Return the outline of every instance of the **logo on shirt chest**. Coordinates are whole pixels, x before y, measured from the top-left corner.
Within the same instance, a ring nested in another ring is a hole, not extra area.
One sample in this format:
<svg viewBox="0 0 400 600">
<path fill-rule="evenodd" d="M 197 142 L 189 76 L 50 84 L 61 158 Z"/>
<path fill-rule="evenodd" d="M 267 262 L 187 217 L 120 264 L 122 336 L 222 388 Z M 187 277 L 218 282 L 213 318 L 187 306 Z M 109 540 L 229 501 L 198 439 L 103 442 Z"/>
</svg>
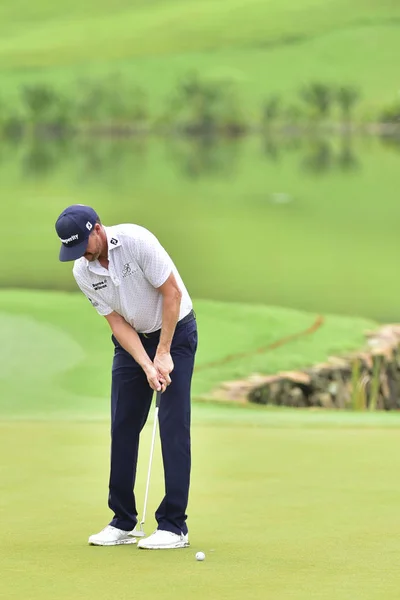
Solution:
<svg viewBox="0 0 400 600">
<path fill-rule="evenodd" d="M 107 283 L 106 279 L 103 280 L 92 284 L 92 286 L 96 292 L 97 291 L 106 288 L 107 288 Z"/>
<path fill-rule="evenodd" d="M 133 267 L 134 263 L 127 263 L 123 265 L 122 276 L 125 278 L 133 274 L 136 269 Z"/>
</svg>

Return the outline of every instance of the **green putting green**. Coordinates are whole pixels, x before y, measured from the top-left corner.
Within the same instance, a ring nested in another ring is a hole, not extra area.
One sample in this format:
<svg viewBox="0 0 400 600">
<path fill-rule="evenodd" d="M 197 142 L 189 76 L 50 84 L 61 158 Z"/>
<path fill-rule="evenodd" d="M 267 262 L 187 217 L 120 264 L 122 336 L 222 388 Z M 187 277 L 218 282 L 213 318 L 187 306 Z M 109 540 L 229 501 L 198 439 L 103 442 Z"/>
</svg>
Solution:
<svg viewBox="0 0 400 600">
<path fill-rule="evenodd" d="M 256 419 L 258 412 L 214 409 L 219 415 L 218 425 L 213 419 L 214 408 L 201 413 L 194 411 L 192 488 L 188 512 L 191 548 L 172 551 L 142 551 L 133 546 L 108 548 L 88 547 L 86 538 L 106 525 L 111 515 L 107 508 L 109 429 L 107 422 L 1 422 L 0 429 L 2 535 L 0 541 L 2 573 L 1 589 L 6 599 L 74 600 L 142 597 L 146 599 L 172 600 L 177 597 L 239 600 L 243 598 L 287 600 L 349 600 L 397 600 L 399 580 L 396 561 L 400 550 L 398 499 L 399 495 L 400 443 L 398 414 L 385 421 L 393 427 L 382 427 L 382 419 L 353 422 L 343 417 L 337 427 L 329 423 L 329 414 L 311 426 L 301 426 L 274 418 L 280 413 L 269 412 L 269 421 Z M 157 443 L 152 475 L 146 533 L 156 528 L 153 514 L 163 493 L 160 450 Z M 143 436 L 137 481 L 138 506 L 142 507 L 151 431 L 147 425 Z M 203 564 L 195 561 L 195 553 L 201 549 L 207 555 Z M 239 413 L 248 415 L 242 420 L 234 418 Z"/>
<path fill-rule="evenodd" d="M 188 509 L 191 547 L 185 550 L 146 552 L 131 546 L 108 548 L 89 547 L 86 539 L 106 525 L 111 517 L 107 504 L 110 428 L 108 418 L 108 397 L 111 348 L 106 323 L 80 294 L 13 291 L 0 293 L 0 327 L 5 341 L 1 353 L 0 446 L 2 533 L 0 540 L 1 590 L 6 599 L 52 600 L 130 598 L 172 600 L 177 597 L 221 599 L 332 600 L 395 600 L 398 596 L 397 556 L 400 550 L 398 503 L 400 457 L 400 414 L 309 411 L 193 403 L 193 470 L 190 503 Z M 198 365 L 205 367 L 195 375 L 194 389 L 201 390 L 252 365 L 251 358 L 219 368 L 206 368 L 207 363 L 238 350 L 247 350 L 310 326 L 316 316 L 282 309 L 200 301 L 196 303 L 201 333 Z M 358 346 L 364 329 L 375 324 L 365 320 L 327 317 L 324 327 L 308 339 L 298 340 L 264 356 L 266 369 L 294 365 L 300 360 L 321 359 L 328 351 Z M 151 533 L 155 527 L 154 512 L 163 494 L 160 447 L 156 443 L 145 531 Z M 141 514 L 146 479 L 153 411 L 142 435 L 136 491 Z M 207 554 L 204 563 L 194 560 L 199 549 Z"/>
</svg>

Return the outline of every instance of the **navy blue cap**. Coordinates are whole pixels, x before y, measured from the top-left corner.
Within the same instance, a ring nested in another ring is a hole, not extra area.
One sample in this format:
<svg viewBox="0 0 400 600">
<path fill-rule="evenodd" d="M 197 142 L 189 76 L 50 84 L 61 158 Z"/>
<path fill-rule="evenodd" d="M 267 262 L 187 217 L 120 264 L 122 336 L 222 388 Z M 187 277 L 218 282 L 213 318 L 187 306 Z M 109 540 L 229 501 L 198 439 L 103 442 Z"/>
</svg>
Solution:
<svg viewBox="0 0 400 600">
<path fill-rule="evenodd" d="M 88 239 L 98 219 L 98 215 L 91 207 L 79 204 L 68 206 L 61 214 L 57 220 L 55 225 L 56 231 L 62 243 L 59 256 L 60 261 L 65 262 L 75 260 L 81 257 L 85 254 L 88 243 Z"/>
</svg>

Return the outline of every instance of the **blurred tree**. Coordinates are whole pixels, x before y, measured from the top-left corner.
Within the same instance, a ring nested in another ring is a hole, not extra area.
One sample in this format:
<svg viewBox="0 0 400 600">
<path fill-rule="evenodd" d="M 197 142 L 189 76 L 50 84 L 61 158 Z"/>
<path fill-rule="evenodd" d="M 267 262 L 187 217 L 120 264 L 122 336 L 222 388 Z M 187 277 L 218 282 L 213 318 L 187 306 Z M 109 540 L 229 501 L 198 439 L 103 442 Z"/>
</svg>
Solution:
<svg viewBox="0 0 400 600">
<path fill-rule="evenodd" d="M 24 136 L 24 119 L 22 114 L 21 107 L 18 103 L 8 100 L 8 103 L 2 98 L 0 98 L 0 138 L 3 137 L 12 142 L 17 142 Z"/>
<path fill-rule="evenodd" d="M 268 160 L 272 162 L 276 163 L 280 162 L 281 158 L 281 151 L 282 149 L 281 144 L 281 140 L 278 140 L 274 137 L 269 136 L 265 138 L 263 145 L 263 151 Z"/>
<path fill-rule="evenodd" d="M 101 80 L 80 80 L 78 83 L 76 109 L 76 117 L 79 122 L 112 126 L 117 124 L 125 126 L 130 124 L 136 125 L 146 122 L 149 116 L 147 95 L 141 88 L 123 79 L 120 74 L 114 73 Z"/>
<path fill-rule="evenodd" d="M 22 87 L 21 92 L 21 98 L 23 109 L 29 123 L 34 127 L 35 131 L 51 131 L 55 133 L 62 133 L 72 125 L 71 101 L 59 92 L 55 91 L 53 88 L 46 84 L 39 83 Z"/>
<path fill-rule="evenodd" d="M 301 167 L 305 170 L 318 175 L 325 174 L 331 170 L 334 163 L 332 149 L 330 143 L 325 139 L 313 139 L 310 145 L 310 149 L 305 158 L 302 160 Z"/>
<path fill-rule="evenodd" d="M 341 135 L 340 138 L 341 145 L 340 147 L 340 151 L 337 157 L 337 163 L 340 169 L 347 172 L 356 170 L 361 166 L 354 152 L 352 145 L 352 140 L 351 135 Z"/>
<path fill-rule="evenodd" d="M 172 142 L 168 143 L 167 153 L 168 157 L 184 176 L 191 179 L 197 179 L 205 176 L 210 177 L 222 178 L 231 177 L 233 173 L 237 172 L 237 161 L 240 155 L 240 140 L 223 140 L 214 136 L 200 136 L 191 138 L 175 138 Z"/>
<path fill-rule="evenodd" d="M 195 134 L 211 134 L 220 133 L 228 135 L 237 135 L 243 133 L 246 127 L 234 88 L 230 82 L 201 79 L 197 73 L 191 73 L 179 82 L 177 89 L 164 116 L 164 122 L 175 125 L 186 133 Z"/>
<path fill-rule="evenodd" d="M 392 124 L 400 126 L 400 102 L 398 101 L 388 106 L 382 110 L 379 117 L 379 121 L 384 124 Z"/>
<path fill-rule="evenodd" d="M 301 107 L 297 104 L 296 103 L 292 103 L 286 108 L 285 113 L 285 119 L 288 124 L 292 126 L 297 125 L 301 121 L 304 116 L 304 112 Z"/>
<path fill-rule="evenodd" d="M 268 128 L 278 118 L 281 113 L 281 100 L 280 96 L 276 95 L 271 95 L 264 101 L 262 113 L 262 123 L 264 127 Z"/>
<path fill-rule="evenodd" d="M 25 132 L 25 128 L 23 118 L 16 114 L 10 114 L 9 116 L 5 116 L 2 123 L 2 132 L 5 138 L 10 141 L 18 143 L 23 137 Z"/>
<path fill-rule="evenodd" d="M 21 170 L 24 178 L 38 178 L 42 179 L 46 176 L 54 173 L 56 169 L 70 154 L 70 150 L 71 138 L 65 137 L 56 137 L 52 139 L 44 140 L 36 137 L 31 139 L 28 143 L 23 145 L 23 154 L 21 164 Z"/>
<path fill-rule="evenodd" d="M 313 82 L 303 87 L 300 91 L 300 96 L 305 103 L 311 108 L 311 114 L 315 119 L 319 120 L 327 118 L 329 116 L 332 106 L 334 95 L 332 88 L 330 85 L 323 83 Z"/>
<path fill-rule="evenodd" d="M 360 92 L 357 87 L 351 86 L 340 86 L 336 91 L 336 99 L 339 105 L 341 110 L 342 116 L 344 122 L 350 123 L 352 119 L 352 114 L 356 104 L 360 101 L 361 96 Z"/>
</svg>

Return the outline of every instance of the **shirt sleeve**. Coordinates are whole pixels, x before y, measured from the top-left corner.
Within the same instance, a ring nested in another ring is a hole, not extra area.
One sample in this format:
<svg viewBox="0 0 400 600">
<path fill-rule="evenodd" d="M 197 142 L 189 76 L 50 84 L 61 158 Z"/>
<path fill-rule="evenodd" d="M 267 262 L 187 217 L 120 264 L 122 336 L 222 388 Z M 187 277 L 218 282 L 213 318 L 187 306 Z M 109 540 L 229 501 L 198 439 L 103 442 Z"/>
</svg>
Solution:
<svg viewBox="0 0 400 600">
<path fill-rule="evenodd" d="M 95 291 L 85 282 L 80 279 L 74 271 L 74 275 L 76 282 L 83 293 L 91 303 L 98 313 L 98 314 L 102 316 L 106 316 L 112 313 L 113 309 L 108 306 L 102 299 L 98 297 Z"/>
<path fill-rule="evenodd" d="M 146 279 L 150 282 L 153 287 L 158 288 L 167 280 L 173 269 L 173 264 L 171 259 L 166 251 L 155 236 L 145 228 L 139 227 L 134 238 L 130 238 L 130 246 L 133 254 L 143 272 Z"/>
</svg>

